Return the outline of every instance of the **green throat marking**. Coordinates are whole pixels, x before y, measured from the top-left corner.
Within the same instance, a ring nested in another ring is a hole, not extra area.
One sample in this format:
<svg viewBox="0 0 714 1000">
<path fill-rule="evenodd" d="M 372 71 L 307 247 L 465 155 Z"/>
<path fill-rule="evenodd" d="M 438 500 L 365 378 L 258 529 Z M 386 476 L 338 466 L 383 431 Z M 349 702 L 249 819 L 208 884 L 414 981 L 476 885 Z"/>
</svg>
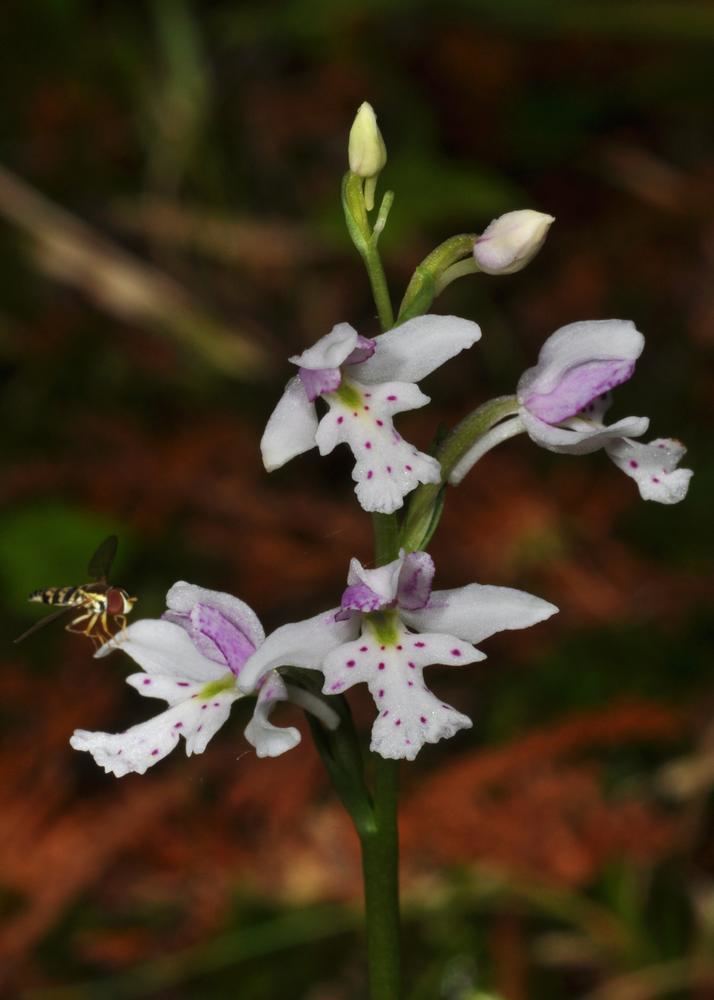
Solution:
<svg viewBox="0 0 714 1000">
<path fill-rule="evenodd" d="M 400 634 L 400 619 L 395 611 L 390 610 L 370 613 L 363 616 L 363 623 L 374 635 L 380 645 L 388 646 L 392 646 L 397 644 Z"/>
<path fill-rule="evenodd" d="M 233 689 L 236 684 L 236 678 L 231 672 L 223 677 L 214 681 L 207 683 L 198 693 L 199 699 L 207 700 L 222 692 Z"/>
</svg>

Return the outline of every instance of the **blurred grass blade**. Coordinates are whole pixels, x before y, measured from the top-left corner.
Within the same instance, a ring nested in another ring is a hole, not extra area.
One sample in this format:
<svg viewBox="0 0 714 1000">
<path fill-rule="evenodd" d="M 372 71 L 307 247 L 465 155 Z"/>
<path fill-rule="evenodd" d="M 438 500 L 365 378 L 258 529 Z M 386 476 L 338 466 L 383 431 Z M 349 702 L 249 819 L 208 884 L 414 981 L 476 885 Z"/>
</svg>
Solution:
<svg viewBox="0 0 714 1000">
<path fill-rule="evenodd" d="M 115 245 L 88 225 L 53 203 L 5 168 L 0 167 L 0 213 L 31 237 L 35 261 L 44 272 L 80 290 L 97 305 L 119 319 L 158 330 L 200 354 L 205 361 L 227 374 L 246 379 L 256 378 L 268 369 L 267 358 L 263 351 L 244 336 L 236 333 L 211 316 L 171 277 Z"/>
</svg>

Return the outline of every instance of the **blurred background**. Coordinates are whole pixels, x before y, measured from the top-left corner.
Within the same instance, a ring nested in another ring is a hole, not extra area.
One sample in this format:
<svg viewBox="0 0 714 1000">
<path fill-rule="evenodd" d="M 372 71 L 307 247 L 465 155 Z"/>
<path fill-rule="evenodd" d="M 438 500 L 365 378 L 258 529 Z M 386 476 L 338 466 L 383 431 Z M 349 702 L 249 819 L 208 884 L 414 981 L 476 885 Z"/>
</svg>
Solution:
<svg viewBox="0 0 714 1000">
<path fill-rule="evenodd" d="M 487 642 L 488 660 L 461 672 L 432 669 L 430 684 L 474 720 L 474 728 L 403 767 L 402 832 L 406 975 L 413 1000 L 714 998 L 714 856 L 710 791 L 714 776 L 714 692 L 707 653 L 711 522 L 714 161 L 711 138 L 713 7 L 705 2 L 508 0 L 215 2 L 90 0 L 4 0 L 0 119 L 0 412 L 4 443 L 0 489 L 0 584 L 4 604 L 0 712 L 0 990 L 21 997 L 224 997 L 352 1000 L 365 996 L 357 845 L 309 743 L 275 761 L 257 761 L 242 735 L 248 708 L 240 705 L 204 755 L 186 760 L 181 748 L 146 775 L 114 780 L 67 744 L 74 727 L 120 731 L 154 711 L 122 682 L 132 664 L 120 655 L 93 662 L 89 642 L 52 625 L 17 647 L 10 642 L 41 613 L 25 596 L 35 588 L 83 583 L 91 551 L 111 531 L 121 539 L 112 581 L 140 597 L 134 617 L 159 615 L 170 583 L 180 578 L 242 596 L 270 628 L 335 604 L 351 555 L 370 560 L 370 523 L 354 502 L 346 455 L 307 456 L 268 478 L 260 463 L 257 441 L 290 370 L 286 358 L 346 319 L 370 336 L 378 330 L 365 276 L 344 231 L 338 200 L 349 126 L 361 100 L 374 103 L 390 154 L 382 180 L 397 196 L 382 245 L 395 300 L 423 255 L 454 232 L 479 231 L 502 211 L 530 206 L 557 216 L 544 250 L 524 272 L 509 277 L 461 279 L 436 307 L 479 321 L 485 337 L 471 353 L 427 380 L 434 406 L 401 418 L 401 428 L 420 447 L 489 396 L 509 393 L 550 332 L 578 319 L 631 317 L 648 339 L 635 379 L 618 390 L 614 415 L 649 414 L 652 434 L 684 439 L 696 476 L 680 507 L 647 504 L 602 453 L 578 459 L 548 454 L 517 438 L 486 458 L 449 500 L 433 549 L 441 588 L 477 581 L 525 588 L 559 605 L 561 614 L 543 626 Z M 359 689 L 351 702 L 365 732 L 374 707 Z"/>
</svg>

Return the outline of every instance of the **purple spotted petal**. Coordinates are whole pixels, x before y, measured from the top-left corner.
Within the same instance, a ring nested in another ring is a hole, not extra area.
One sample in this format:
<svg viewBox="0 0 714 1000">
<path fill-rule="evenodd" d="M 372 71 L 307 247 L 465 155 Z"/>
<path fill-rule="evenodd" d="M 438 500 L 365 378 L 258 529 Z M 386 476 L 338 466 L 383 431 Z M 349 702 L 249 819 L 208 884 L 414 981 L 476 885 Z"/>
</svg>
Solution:
<svg viewBox="0 0 714 1000">
<path fill-rule="evenodd" d="M 557 384 L 549 393 L 531 393 L 522 400 L 523 404 L 533 415 L 550 424 L 556 424 L 580 412 L 594 400 L 631 377 L 635 366 L 633 361 L 621 359 L 611 359 L 587 362 L 565 371 Z"/>
<path fill-rule="evenodd" d="M 376 340 L 364 337 L 359 334 L 355 347 L 344 363 L 346 365 L 359 364 L 369 359 L 375 352 L 377 345 Z"/>
<path fill-rule="evenodd" d="M 367 613 L 383 609 L 393 603 L 388 599 L 377 593 L 364 583 L 357 583 L 346 588 L 341 599 L 341 606 L 344 611 L 349 610 Z"/>
<path fill-rule="evenodd" d="M 255 647 L 245 634 L 220 611 L 209 605 L 198 603 L 191 609 L 191 623 L 190 636 L 197 648 L 212 660 L 225 663 L 236 676 L 247 659 L 255 651 Z"/>
<path fill-rule="evenodd" d="M 398 606 L 406 610 L 417 610 L 425 607 L 429 601 L 435 569 L 433 560 L 427 552 L 412 552 L 405 557 L 399 577 L 397 600 Z"/>
<path fill-rule="evenodd" d="M 309 401 L 312 402 L 321 395 L 335 391 L 340 387 L 342 377 L 339 368 L 311 369 L 300 367 L 299 372 L 299 377 Z"/>
</svg>

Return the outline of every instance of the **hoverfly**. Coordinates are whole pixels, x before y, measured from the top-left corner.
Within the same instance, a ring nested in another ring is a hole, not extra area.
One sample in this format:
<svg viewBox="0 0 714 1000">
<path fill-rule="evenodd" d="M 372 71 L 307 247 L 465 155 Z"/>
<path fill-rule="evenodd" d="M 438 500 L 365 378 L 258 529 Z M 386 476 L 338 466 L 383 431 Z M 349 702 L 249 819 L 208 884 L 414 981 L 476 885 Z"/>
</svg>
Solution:
<svg viewBox="0 0 714 1000">
<path fill-rule="evenodd" d="M 111 535 L 101 543 L 89 561 L 88 574 L 92 582 L 78 586 L 55 587 L 33 591 L 29 596 L 28 601 L 60 606 L 57 610 L 37 622 L 14 641 L 20 642 L 39 629 L 72 610 L 80 610 L 79 614 L 65 627 L 67 631 L 88 636 L 93 642 L 100 646 L 114 635 L 109 620 L 115 621 L 119 629 L 126 629 L 126 618 L 138 598 L 129 596 L 126 590 L 108 585 L 107 580 L 118 546 L 117 536 Z"/>
</svg>

